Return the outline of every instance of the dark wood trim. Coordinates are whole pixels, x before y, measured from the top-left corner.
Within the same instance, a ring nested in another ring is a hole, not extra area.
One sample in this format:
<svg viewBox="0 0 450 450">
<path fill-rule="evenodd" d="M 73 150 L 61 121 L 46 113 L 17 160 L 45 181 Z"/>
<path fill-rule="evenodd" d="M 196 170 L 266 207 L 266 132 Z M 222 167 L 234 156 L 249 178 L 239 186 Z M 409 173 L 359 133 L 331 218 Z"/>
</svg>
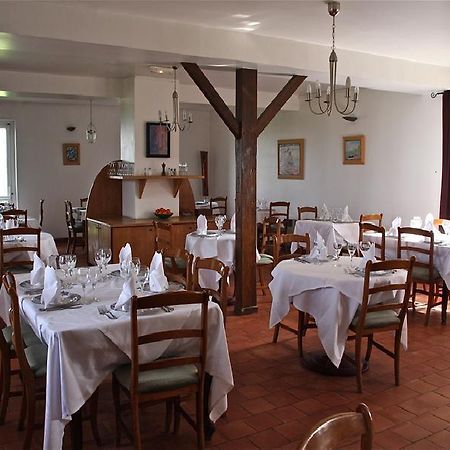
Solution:
<svg viewBox="0 0 450 450">
<path fill-rule="evenodd" d="M 257 119 L 257 135 L 258 137 L 261 133 L 289 99 L 303 82 L 307 78 L 304 76 L 300 76 L 294 75 L 286 84 L 282 89 L 275 97 L 272 101 L 265 109 Z"/>
<path fill-rule="evenodd" d="M 206 151 L 200 151 L 201 167 L 201 175 L 203 176 L 202 185 L 202 194 L 205 198 L 209 196 L 209 189 L 208 168 L 208 152 Z"/>
<path fill-rule="evenodd" d="M 228 107 L 197 64 L 193 63 L 183 62 L 181 64 L 212 106 L 222 119 L 225 124 L 236 138 L 238 138 L 240 134 L 240 127 L 238 122 L 231 111 Z"/>
</svg>

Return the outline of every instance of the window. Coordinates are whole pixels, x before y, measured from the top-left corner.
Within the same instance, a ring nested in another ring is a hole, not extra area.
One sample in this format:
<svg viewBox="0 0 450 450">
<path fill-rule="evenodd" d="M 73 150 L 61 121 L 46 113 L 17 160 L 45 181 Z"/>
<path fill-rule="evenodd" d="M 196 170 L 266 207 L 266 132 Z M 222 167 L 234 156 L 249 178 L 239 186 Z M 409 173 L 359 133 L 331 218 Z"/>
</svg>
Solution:
<svg viewBox="0 0 450 450">
<path fill-rule="evenodd" d="M 15 140 L 15 125 L 13 121 L 0 120 L 0 201 L 9 201 L 17 203 L 16 192 L 17 188 L 16 181 L 16 163 Z"/>
</svg>

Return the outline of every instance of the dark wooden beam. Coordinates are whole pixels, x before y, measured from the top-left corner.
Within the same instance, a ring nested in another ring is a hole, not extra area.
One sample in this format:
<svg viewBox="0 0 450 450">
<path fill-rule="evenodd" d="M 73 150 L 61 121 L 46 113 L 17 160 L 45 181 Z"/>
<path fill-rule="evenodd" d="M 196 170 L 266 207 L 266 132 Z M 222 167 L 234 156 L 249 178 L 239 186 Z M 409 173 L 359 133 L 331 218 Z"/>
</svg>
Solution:
<svg viewBox="0 0 450 450">
<path fill-rule="evenodd" d="M 236 164 L 236 253 L 235 264 L 236 294 L 235 313 L 240 314 L 247 314 L 257 310 L 256 293 L 256 174 L 257 152 L 257 71 L 249 69 L 237 69 L 236 74 L 236 117 L 241 129 L 241 136 L 235 142 Z"/>
<path fill-rule="evenodd" d="M 307 78 L 304 76 L 299 76 L 295 75 L 290 79 L 282 89 L 260 115 L 257 120 L 257 137 L 261 133 L 274 117 L 275 116 L 303 82 Z"/>
<path fill-rule="evenodd" d="M 197 64 L 184 62 L 183 61 L 182 65 L 191 78 L 199 88 L 211 105 L 222 119 L 225 124 L 236 138 L 237 140 L 240 135 L 240 127 L 238 122 L 231 111 L 207 78 Z"/>
</svg>

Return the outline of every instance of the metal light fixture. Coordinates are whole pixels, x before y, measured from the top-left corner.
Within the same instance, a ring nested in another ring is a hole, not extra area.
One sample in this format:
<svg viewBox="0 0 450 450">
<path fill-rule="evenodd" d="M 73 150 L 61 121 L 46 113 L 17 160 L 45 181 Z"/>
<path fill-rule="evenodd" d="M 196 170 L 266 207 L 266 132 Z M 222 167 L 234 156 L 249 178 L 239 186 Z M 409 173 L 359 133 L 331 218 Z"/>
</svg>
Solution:
<svg viewBox="0 0 450 450">
<path fill-rule="evenodd" d="M 169 120 L 166 111 L 164 114 L 164 120 L 161 109 L 159 112 L 159 119 L 160 125 L 164 125 L 171 131 L 183 131 L 190 128 L 190 126 L 193 122 L 192 114 L 187 112 L 183 110 L 180 119 L 179 102 L 179 98 L 178 93 L 176 87 L 176 76 L 177 66 L 172 66 L 173 72 L 173 82 L 174 88 L 172 96 L 173 106 L 173 118 L 171 123 Z"/>
<path fill-rule="evenodd" d="M 86 130 L 86 138 L 88 143 L 92 144 L 96 142 L 97 134 L 96 128 L 95 127 L 92 121 L 92 100 L 90 100 L 90 121 L 88 126 Z"/>
<path fill-rule="evenodd" d="M 312 95 L 312 87 L 308 84 L 306 102 L 308 102 L 311 112 L 317 115 L 326 114 L 330 116 L 334 107 L 341 115 L 349 115 L 355 110 L 359 97 L 359 87 L 352 87 L 350 77 L 346 77 L 345 92 L 345 96 L 346 102 L 345 107 L 341 109 L 337 103 L 336 94 L 336 88 L 337 66 L 338 59 L 335 50 L 335 16 L 340 12 L 340 3 L 336 1 L 330 1 L 328 4 L 328 12 L 332 19 L 332 50 L 329 57 L 330 84 L 327 88 L 325 99 L 323 99 L 320 83 L 317 82 L 313 97 L 317 100 L 318 111 L 314 110 L 311 104 L 313 100 Z"/>
</svg>

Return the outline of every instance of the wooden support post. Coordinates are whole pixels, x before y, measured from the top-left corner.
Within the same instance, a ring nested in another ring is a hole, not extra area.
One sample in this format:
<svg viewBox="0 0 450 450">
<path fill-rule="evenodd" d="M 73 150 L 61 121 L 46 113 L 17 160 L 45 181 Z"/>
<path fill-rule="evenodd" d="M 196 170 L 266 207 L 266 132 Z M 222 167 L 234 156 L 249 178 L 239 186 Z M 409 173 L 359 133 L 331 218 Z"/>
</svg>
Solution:
<svg viewBox="0 0 450 450">
<path fill-rule="evenodd" d="M 235 143 L 236 165 L 236 267 L 235 273 L 236 287 L 236 294 L 235 313 L 240 314 L 252 313 L 257 309 L 256 294 L 256 178 L 257 142 L 257 71 L 249 69 L 237 69 L 236 74 L 236 118 L 240 126 L 241 132 Z"/>
</svg>

